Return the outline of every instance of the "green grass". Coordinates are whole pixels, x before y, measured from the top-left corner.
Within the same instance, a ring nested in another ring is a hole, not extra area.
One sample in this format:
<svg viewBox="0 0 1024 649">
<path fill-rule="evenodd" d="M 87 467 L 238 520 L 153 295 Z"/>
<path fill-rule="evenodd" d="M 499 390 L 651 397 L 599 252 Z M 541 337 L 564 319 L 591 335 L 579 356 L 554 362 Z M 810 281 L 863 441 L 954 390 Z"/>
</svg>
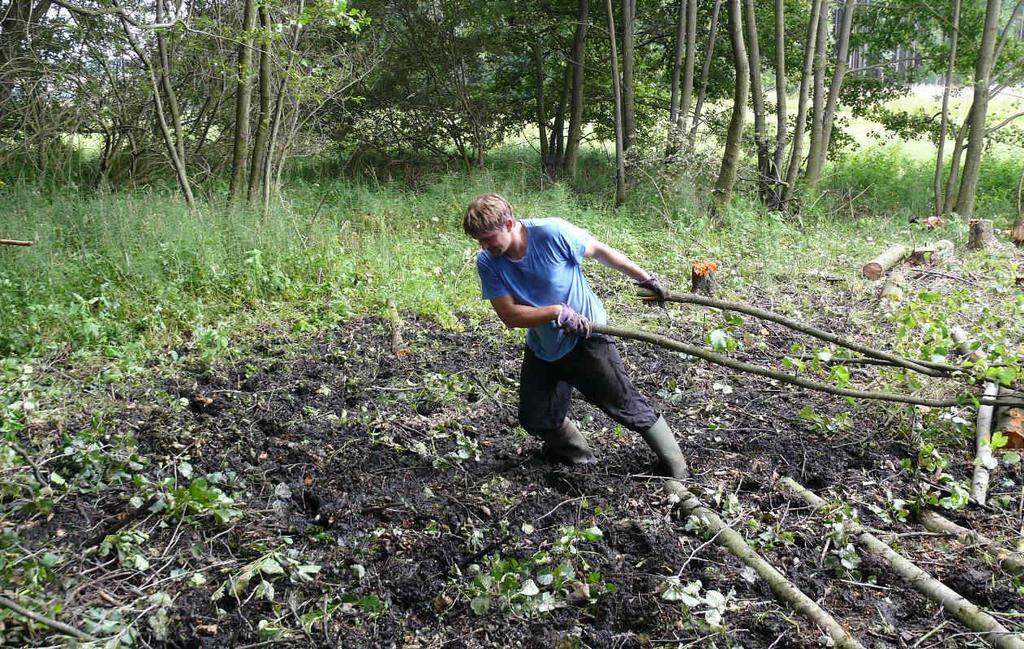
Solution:
<svg viewBox="0 0 1024 649">
<path fill-rule="evenodd" d="M 909 159 L 895 147 L 851 154 L 837 166 L 828 186 L 873 207 L 871 222 L 848 218 L 846 204 L 828 197 L 814 204 L 800 222 L 770 214 L 741 195 L 721 227 L 707 221 L 699 193 L 687 179 L 643 179 L 624 208 L 610 209 L 609 160 L 602 150 L 587 151 L 581 160 L 582 193 L 549 183 L 541 190 L 532 150 L 522 146 L 502 149 L 489 159 L 488 170 L 469 175 L 439 171 L 417 181 L 415 192 L 403 182 L 342 179 L 310 165 L 290 179 L 284 200 L 268 215 L 206 203 L 194 214 L 185 209 L 172 188 L 110 194 L 13 182 L 0 190 L 0 211 L 6 215 L 3 236 L 36 240 L 33 248 L 0 248 L 0 353 L 6 356 L 39 355 L 58 350 L 86 357 L 106 356 L 136 359 L 183 348 L 212 356 L 230 348 L 234 335 L 262 322 L 285 322 L 296 331 L 311 330 L 357 313 L 380 313 L 390 298 L 404 311 L 433 318 L 446 327 L 491 315 L 479 298 L 473 244 L 460 230 L 463 207 L 477 194 L 495 190 L 510 199 L 520 216 L 557 215 L 578 223 L 676 285 L 688 284 L 690 263 L 703 257 L 719 261 L 724 290 L 740 292 L 808 268 L 849 273 L 888 241 L 908 239 L 905 215 L 926 209 L 930 176 L 925 162 Z M 1017 163 L 995 160 L 986 162 L 978 210 L 1005 206 L 1016 182 Z M 628 283 L 614 273 L 593 263 L 588 270 L 601 291 L 628 299 Z"/>
</svg>

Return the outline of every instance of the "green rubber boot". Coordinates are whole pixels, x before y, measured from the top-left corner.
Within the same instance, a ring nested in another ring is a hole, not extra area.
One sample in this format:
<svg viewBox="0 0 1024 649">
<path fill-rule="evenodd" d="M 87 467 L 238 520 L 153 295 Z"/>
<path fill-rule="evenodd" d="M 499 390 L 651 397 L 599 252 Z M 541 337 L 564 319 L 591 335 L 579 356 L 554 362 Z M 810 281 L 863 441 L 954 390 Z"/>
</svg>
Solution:
<svg viewBox="0 0 1024 649">
<path fill-rule="evenodd" d="M 671 429 L 663 417 L 659 417 L 656 423 L 648 430 L 641 433 L 642 437 L 658 458 L 666 470 L 669 476 L 678 480 L 685 480 L 689 478 L 689 472 L 686 460 L 677 442 Z"/>
<path fill-rule="evenodd" d="M 561 426 L 550 434 L 543 437 L 547 454 L 558 460 L 571 464 L 590 464 L 595 463 L 596 459 L 587 443 L 574 422 L 567 418 L 562 421 Z"/>
</svg>

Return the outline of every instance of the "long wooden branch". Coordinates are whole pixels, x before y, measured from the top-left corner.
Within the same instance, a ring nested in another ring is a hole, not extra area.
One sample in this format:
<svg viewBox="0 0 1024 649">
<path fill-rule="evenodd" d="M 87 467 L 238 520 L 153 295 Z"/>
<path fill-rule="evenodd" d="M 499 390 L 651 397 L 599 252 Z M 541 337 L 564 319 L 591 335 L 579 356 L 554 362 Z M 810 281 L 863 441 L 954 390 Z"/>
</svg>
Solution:
<svg viewBox="0 0 1024 649">
<path fill-rule="evenodd" d="M 91 642 L 96 640 L 96 638 L 76 628 L 45 616 L 22 606 L 12 599 L 4 595 L 0 595 L 0 605 L 11 610 L 20 615 L 84 642 Z"/>
<path fill-rule="evenodd" d="M 991 444 L 991 430 L 994 411 L 994 406 L 985 405 L 978 408 L 976 419 L 976 450 L 975 465 L 972 480 L 971 499 L 982 505 L 986 503 L 990 474 L 990 470 L 999 465 L 993 456 Z M 999 384 L 986 381 L 984 391 L 985 396 L 996 397 L 999 393 Z"/>
<path fill-rule="evenodd" d="M 1024 556 L 1014 552 L 1002 546 L 992 539 L 980 533 L 961 526 L 933 511 L 924 511 L 918 515 L 918 519 L 925 528 L 932 532 L 949 535 L 966 545 L 977 545 L 985 552 L 993 556 L 1003 569 L 1012 574 L 1024 576 Z"/>
<path fill-rule="evenodd" d="M 32 241 L 19 240 L 5 239 L 0 239 L 0 245 L 25 246 L 29 246 L 34 245 Z"/>
<path fill-rule="evenodd" d="M 845 397 L 913 404 L 939 408 L 946 408 L 962 405 L 961 399 L 929 399 L 915 396 L 876 391 L 865 391 L 841 388 L 783 372 L 733 359 L 727 356 L 657 334 L 614 326 L 592 324 L 592 332 L 646 342 L 676 351 L 680 351 L 698 358 L 739 371 L 762 376 L 801 387 Z M 982 396 L 978 402 L 984 405 L 1024 405 L 1024 400 L 990 399 Z"/>
<path fill-rule="evenodd" d="M 886 361 L 894 365 L 930 376 L 944 376 L 960 370 L 955 366 L 927 361 L 907 359 L 891 353 L 876 349 L 845 339 L 826 331 L 773 312 L 746 304 L 706 297 L 690 293 L 671 292 L 666 301 L 684 304 L 693 304 L 746 314 L 761 319 L 777 323 L 804 334 L 829 342 L 872 358 Z M 640 294 L 646 300 L 656 299 L 651 291 L 641 290 Z"/>
<path fill-rule="evenodd" d="M 696 517 L 707 525 L 706 534 L 756 572 L 771 588 L 779 600 L 789 605 L 797 612 L 810 620 L 829 635 L 837 647 L 844 649 L 864 649 L 862 645 L 849 634 L 843 626 L 750 547 L 741 534 L 732 529 L 714 512 L 703 505 L 695 495 L 675 480 L 666 480 L 665 489 L 680 499 L 679 506 L 686 515 Z"/>
<path fill-rule="evenodd" d="M 917 590 L 941 606 L 966 626 L 981 633 L 985 640 L 999 649 L 1024 649 L 1024 637 L 1010 631 L 984 610 L 969 601 L 896 552 L 888 545 L 853 521 L 847 521 L 844 525 L 848 533 L 855 535 L 860 543 L 872 554 L 886 561 L 895 572 Z M 816 509 L 826 508 L 827 503 L 815 494 L 788 477 L 780 481 L 782 488 L 799 497 Z"/>
</svg>

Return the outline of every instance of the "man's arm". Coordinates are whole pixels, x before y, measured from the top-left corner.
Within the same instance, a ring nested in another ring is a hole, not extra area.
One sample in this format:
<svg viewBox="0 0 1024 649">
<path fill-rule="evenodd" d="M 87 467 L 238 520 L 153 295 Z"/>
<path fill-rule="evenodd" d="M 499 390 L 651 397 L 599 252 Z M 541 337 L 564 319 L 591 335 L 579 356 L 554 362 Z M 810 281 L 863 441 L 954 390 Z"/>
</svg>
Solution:
<svg viewBox="0 0 1024 649">
<path fill-rule="evenodd" d="M 593 238 L 585 249 L 584 256 L 594 258 L 604 265 L 619 271 L 638 282 L 642 282 L 651 276 L 623 253 Z"/>
<path fill-rule="evenodd" d="M 542 325 L 557 319 L 561 311 L 561 305 L 556 305 L 541 307 L 533 307 L 525 305 L 516 304 L 510 294 L 501 297 L 490 299 L 491 304 L 499 318 L 508 328 L 528 328 Z"/>
</svg>

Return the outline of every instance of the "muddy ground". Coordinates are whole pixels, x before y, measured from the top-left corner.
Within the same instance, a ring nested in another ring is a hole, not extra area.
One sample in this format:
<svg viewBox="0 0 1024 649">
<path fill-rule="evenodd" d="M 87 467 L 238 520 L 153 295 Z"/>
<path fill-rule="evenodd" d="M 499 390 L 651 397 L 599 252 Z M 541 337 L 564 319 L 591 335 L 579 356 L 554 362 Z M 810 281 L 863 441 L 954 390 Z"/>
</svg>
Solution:
<svg viewBox="0 0 1024 649">
<path fill-rule="evenodd" d="M 27 515 L 20 521 L 22 538 L 39 543 L 55 539 L 69 551 L 55 595 L 66 602 L 62 619 L 81 626 L 98 609 L 134 625 L 138 646 L 205 647 L 275 646 L 344 647 L 826 647 L 820 631 L 774 597 L 765 583 L 674 511 L 644 442 L 580 400 L 571 410 L 597 451 L 599 464 L 583 468 L 551 464 L 536 441 L 516 427 L 516 391 L 522 344 L 491 322 L 449 332 L 428 321 L 405 320 L 403 351 L 394 354 L 390 322 L 360 318 L 310 338 L 266 333 L 239 357 L 210 366 L 194 361 L 131 388 L 114 389 L 102 411 L 86 411 L 35 433 L 53 437 L 99 426 L 107 440 L 128 434 L 145 462 L 137 474 L 183 487 L 203 476 L 232 499 L 241 516 L 222 524 L 203 506 L 171 516 L 150 488 L 121 479 L 88 494 L 60 498 L 52 516 Z M 919 488 L 900 460 L 917 458 L 907 407 L 842 399 L 795 389 L 628 341 L 619 345 L 634 381 L 671 423 L 691 461 L 691 488 L 747 537 L 766 558 L 870 647 L 975 647 L 985 643 L 863 551 L 847 549 L 825 519 L 777 489 L 780 476 L 790 476 L 826 498 L 844 498 L 864 522 L 925 568 L 1012 628 L 1024 629 L 1021 584 L 975 552 L 892 513 Z M 1009 501 L 1006 509 L 948 511 L 952 519 L 1010 541 L 1019 533 L 1023 475 L 1004 468 L 991 487 Z M 746 323 L 732 333 L 749 344 L 738 356 L 760 363 L 789 353 L 793 337 L 781 327 Z M 142 530 L 146 569 L 95 550 L 102 539 L 129 530 Z M 702 340 L 706 322 L 641 312 L 634 317 L 684 340 Z M 848 332 L 851 295 L 814 311 L 816 324 Z M 961 479 L 971 474 L 970 446 L 965 438 L 950 440 L 948 472 Z M 32 635 L 41 646 L 59 641 L 41 625 Z M 856 383 L 869 386 L 876 369 L 854 369 Z M 798 416 L 807 405 L 821 418 L 816 422 Z"/>
</svg>

